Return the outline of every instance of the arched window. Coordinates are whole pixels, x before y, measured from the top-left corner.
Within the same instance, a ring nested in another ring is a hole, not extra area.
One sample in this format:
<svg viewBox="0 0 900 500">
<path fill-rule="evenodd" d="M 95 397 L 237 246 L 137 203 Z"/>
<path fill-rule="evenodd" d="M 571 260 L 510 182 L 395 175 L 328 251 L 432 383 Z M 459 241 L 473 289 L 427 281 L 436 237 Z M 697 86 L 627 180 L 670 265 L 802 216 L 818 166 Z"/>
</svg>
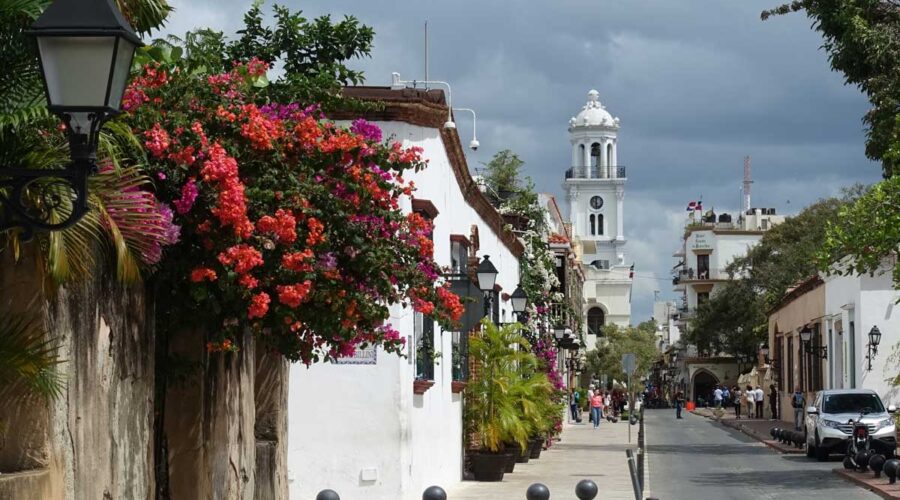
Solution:
<svg viewBox="0 0 900 500">
<path fill-rule="evenodd" d="M 602 152 L 600 143 L 593 143 L 591 146 L 591 167 L 595 167 L 599 166 L 600 162 L 600 156 Z"/>
<path fill-rule="evenodd" d="M 595 224 L 596 222 L 594 213 L 589 216 L 590 223 L 589 234 L 593 235 L 596 234 L 596 228 Z"/>
<path fill-rule="evenodd" d="M 598 337 L 602 336 L 602 329 L 605 322 L 605 315 L 603 311 L 600 307 L 594 307 L 588 310 L 587 318 L 588 334 L 595 335 Z"/>
<path fill-rule="evenodd" d="M 581 165 L 584 161 L 585 155 L 584 156 L 585 151 L 585 147 L 584 144 L 580 144 L 578 148 L 579 153 L 576 165 L 572 165 L 574 166 Z"/>
<path fill-rule="evenodd" d="M 610 142 L 607 146 L 607 160 L 606 164 L 610 167 L 614 167 L 613 162 L 613 146 Z"/>
<path fill-rule="evenodd" d="M 604 218 L 603 214 L 597 214 L 597 231 L 593 234 L 603 235 L 604 233 Z"/>
</svg>

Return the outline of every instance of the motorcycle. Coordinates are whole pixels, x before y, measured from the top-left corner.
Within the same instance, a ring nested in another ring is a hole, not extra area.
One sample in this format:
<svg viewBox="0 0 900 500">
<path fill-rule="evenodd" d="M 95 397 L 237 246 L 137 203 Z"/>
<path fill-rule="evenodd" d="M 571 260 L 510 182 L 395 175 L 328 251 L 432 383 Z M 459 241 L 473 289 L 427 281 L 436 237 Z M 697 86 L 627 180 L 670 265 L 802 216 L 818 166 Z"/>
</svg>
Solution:
<svg viewBox="0 0 900 500">
<path fill-rule="evenodd" d="M 852 426 L 852 433 L 850 441 L 847 447 L 846 455 L 844 459 L 844 467 L 850 469 L 865 468 L 863 464 L 858 463 L 857 456 L 862 452 L 870 453 L 872 441 L 869 431 L 868 425 L 861 421 L 871 411 L 865 407 L 861 412 L 859 417 L 855 421 L 852 419 L 848 420 L 848 424 Z"/>
</svg>

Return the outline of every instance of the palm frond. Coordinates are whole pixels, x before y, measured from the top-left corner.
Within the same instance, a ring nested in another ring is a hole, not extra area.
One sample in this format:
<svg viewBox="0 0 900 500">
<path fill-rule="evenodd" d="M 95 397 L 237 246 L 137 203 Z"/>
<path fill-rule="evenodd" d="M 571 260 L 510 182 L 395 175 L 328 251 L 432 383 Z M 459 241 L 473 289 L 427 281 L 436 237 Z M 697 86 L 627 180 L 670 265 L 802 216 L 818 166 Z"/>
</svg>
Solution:
<svg viewBox="0 0 900 500">
<path fill-rule="evenodd" d="M 131 23 L 133 28 L 139 33 L 148 34 L 154 29 L 158 29 L 163 26 L 167 17 L 174 9 L 170 6 L 166 0 L 117 0 L 118 7 L 126 18 Z"/>
<path fill-rule="evenodd" d="M 61 396 L 64 386 L 62 376 L 54 368 L 63 361 L 58 356 L 58 348 L 53 341 L 48 340 L 36 321 L 29 321 L 20 316 L 5 313 L 0 319 L 0 401 L 13 401 L 32 394 L 51 399 Z"/>
</svg>

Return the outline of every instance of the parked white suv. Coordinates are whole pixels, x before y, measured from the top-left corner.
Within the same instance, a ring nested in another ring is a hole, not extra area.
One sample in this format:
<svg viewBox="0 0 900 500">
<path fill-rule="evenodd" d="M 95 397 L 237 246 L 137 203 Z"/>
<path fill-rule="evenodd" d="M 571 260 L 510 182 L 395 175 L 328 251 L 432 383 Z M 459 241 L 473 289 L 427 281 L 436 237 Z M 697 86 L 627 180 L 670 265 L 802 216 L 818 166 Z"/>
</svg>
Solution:
<svg viewBox="0 0 900 500">
<path fill-rule="evenodd" d="M 825 461 L 830 453 L 845 453 L 852 434 L 853 425 L 850 421 L 861 421 L 867 424 L 872 441 L 872 448 L 889 457 L 894 455 L 897 443 L 895 434 L 896 430 L 893 414 L 896 410 L 894 405 L 885 408 L 878 394 L 871 390 L 854 389 L 852 390 L 826 390 L 817 392 L 814 403 L 806 409 L 805 429 L 806 433 L 807 456 L 816 458 L 821 461 Z"/>
</svg>

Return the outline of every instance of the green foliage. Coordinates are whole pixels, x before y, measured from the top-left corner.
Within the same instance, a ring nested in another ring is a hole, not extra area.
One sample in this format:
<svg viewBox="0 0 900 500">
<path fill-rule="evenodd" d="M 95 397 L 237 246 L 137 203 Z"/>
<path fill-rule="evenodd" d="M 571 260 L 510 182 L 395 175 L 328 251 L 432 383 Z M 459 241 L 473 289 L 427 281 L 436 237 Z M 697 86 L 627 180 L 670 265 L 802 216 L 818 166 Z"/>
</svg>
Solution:
<svg viewBox="0 0 900 500">
<path fill-rule="evenodd" d="M 58 348 L 53 342 L 45 339 L 45 334 L 39 327 L 39 322 L 27 320 L 23 317 L 5 313 L 0 318 L 0 401 L 9 402 L 34 394 L 49 399 L 58 398 L 62 393 L 64 386 L 61 375 L 54 369 L 62 361 L 58 355 Z"/>
<path fill-rule="evenodd" d="M 684 339 L 697 347 L 699 352 L 708 355 L 725 353 L 736 356 L 741 355 L 754 356 L 760 343 L 767 337 L 767 324 L 766 309 L 763 296 L 755 290 L 750 280 L 741 279 L 726 283 L 710 299 L 698 307 Z"/>
<path fill-rule="evenodd" d="M 656 322 L 652 320 L 640 323 L 637 327 L 630 326 L 624 327 L 613 324 L 604 325 L 602 339 L 598 341 L 598 347 L 588 352 L 586 356 L 587 373 L 593 375 L 606 375 L 611 379 L 626 380 L 627 376 L 621 363 L 622 355 L 628 353 L 634 353 L 636 358 L 636 367 L 634 379 L 639 379 L 648 373 L 652 365 L 658 358 L 658 351 L 656 343 Z M 633 386 L 628 388 L 633 391 Z"/>
<path fill-rule="evenodd" d="M 354 17 L 347 17 L 335 23 L 328 15 L 311 20 L 282 6 L 274 6 L 274 26 L 269 26 L 265 22 L 260 2 L 255 2 L 244 16 L 244 25 L 236 39 L 228 39 L 220 32 L 204 29 L 189 32 L 182 38 L 171 36 L 164 40 L 156 40 L 150 46 L 139 51 L 135 64 L 154 62 L 174 64 L 186 71 L 202 74 L 216 74 L 226 72 L 236 63 L 246 63 L 255 58 L 284 69 L 276 81 L 259 85 L 267 89 L 258 95 L 260 101 L 297 102 L 304 104 L 321 104 L 324 110 L 357 106 L 341 98 L 342 86 L 357 85 L 364 81 L 364 73 L 348 68 L 348 60 L 370 56 L 374 34 L 373 28 L 363 25 Z"/>
<path fill-rule="evenodd" d="M 761 13 L 764 20 L 774 15 L 804 10 L 813 23 L 813 27 L 823 35 L 825 48 L 833 69 L 844 74 L 847 83 L 854 84 L 866 94 L 873 106 L 863 119 L 868 126 L 866 153 L 869 158 L 882 162 L 885 178 L 900 172 L 900 158 L 887 154 L 891 149 L 896 148 L 896 138 L 900 129 L 897 119 L 900 100 L 900 3 L 896 0 L 795 0 Z"/>
<path fill-rule="evenodd" d="M 498 453 L 506 442 L 516 442 L 524 448 L 529 438 L 529 425 L 522 415 L 520 398 L 525 389 L 519 385 L 520 374 L 517 367 L 521 364 L 528 365 L 535 363 L 534 356 L 529 352 L 530 346 L 521 333 L 521 325 L 515 324 L 498 327 L 487 319 L 482 322 L 483 327 L 482 334 L 471 338 L 469 348 L 470 361 L 479 368 L 470 380 L 466 390 L 465 420 L 468 431 L 478 436 L 479 442 L 470 444 L 476 448 Z"/>
<path fill-rule="evenodd" d="M 788 288 L 818 272 L 815 257 L 825 239 L 826 231 L 829 223 L 836 220 L 840 209 L 854 199 L 860 188 L 852 188 L 845 193 L 844 198 L 831 198 L 820 200 L 805 208 L 799 213 L 767 231 L 759 243 L 753 247 L 743 256 L 738 258 L 728 266 L 728 271 L 733 277 L 737 277 L 749 281 L 749 289 L 761 293 L 763 300 L 758 304 L 764 312 L 781 300 Z"/>
<path fill-rule="evenodd" d="M 521 189 L 520 171 L 525 163 L 511 150 L 506 149 L 496 153 L 493 157 L 485 166 L 484 180 L 487 187 L 487 195 L 494 203 L 499 205 L 520 193 Z M 526 199 L 521 203 L 527 203 Z M 528 190 L 533 193 L 533 189 Z"/>
<path fill-rule="evenodd" d="M 828 221 L 826 238 L 817 255 L 817 261 L 822 271 L 848 275 L 878 273 L 886 259 L 895 259 L 900 248 L 900 175 L 896 175 L 875 185 L 854 203 L 842 207 L 836 220 Z M 900 266 L 893 265 L 893 281 L 895 289 L 900 289 Z"/>
</svg>

